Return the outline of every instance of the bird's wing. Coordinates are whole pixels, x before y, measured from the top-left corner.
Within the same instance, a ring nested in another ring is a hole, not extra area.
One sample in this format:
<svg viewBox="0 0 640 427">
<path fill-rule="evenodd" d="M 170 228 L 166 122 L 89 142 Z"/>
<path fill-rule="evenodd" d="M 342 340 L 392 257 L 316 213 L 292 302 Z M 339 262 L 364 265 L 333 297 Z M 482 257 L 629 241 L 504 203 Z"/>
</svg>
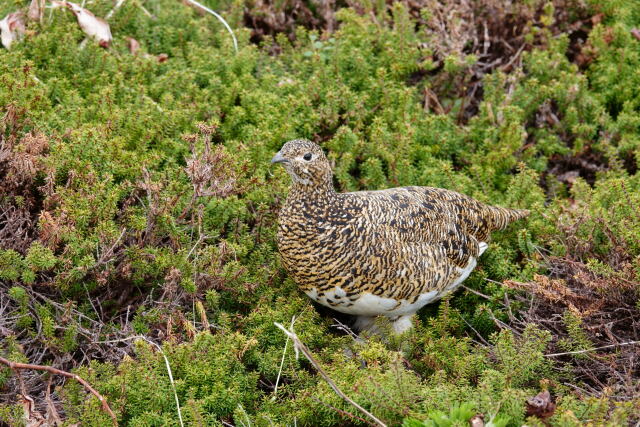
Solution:
<svg viewBox="0 0 640 427">
<path fill-rule="evenodd" d="M 371 292 L 375 295 L 379 295 L 398 300 L 406 299 L 413 300 L 423 294 L 433 291 L 445 291 L 466 272 L 468 274 L 475 265 L 475 257 L 471 257 L 471 251 L 453 250 L 452 246 L 448 247 L 437 242 L 411 241 L 403 241 L 396 231 L 387 227 L 382 227 L 367 236 L 367 246 L 356 260 L 366 259 L 366 262 L 355 262 L 352 268 L 357 276 L 365 278 L 364 282 L 372 285 Z M 471 242 L 466 245 L 471 246 Z"/>
<path fill-rule="evenodd" d="M 441 248 L 446 258 L 456 266 L 460 268 L 465 268 L 469 263 L 470 258 L 478 258 L 480 251 L 480 244 L 474 236 L 468 233 L 463 229 L 450 222 L 443 221 L 437 224 L 431 223 L 425 226 L 427 227 L 426 232 L 424 227 L 413 228 L 409 228 L 386 225 L 380 226 L 383 231 L 384 239 L 396 241 L 400 245 L 404 245 L 413 248 L 416 254 L 420 251 L 426 251 L 431 247 Z M 401 219 L 396 221 L 400 223 Z"/>
<path fill-rule="evenodd" d="M 405 187 L 371 192 L 351 193 L 367 200 L 363 213 L 367 217 L 367 221 L 377 230 L 381 245 L 385 241 L 414 246 L 419 249 L 420 245 L 432 246 L 442 249 L 447 259 L 459 268 L 466 268 L 470 257 L 477 258 L 480 250 L 478 237 L 485 239 L 488 234 L 488 225 L 482 211 L 482 204 L 457 193 L 445 190 L 420 187 Z"/>
</svg>

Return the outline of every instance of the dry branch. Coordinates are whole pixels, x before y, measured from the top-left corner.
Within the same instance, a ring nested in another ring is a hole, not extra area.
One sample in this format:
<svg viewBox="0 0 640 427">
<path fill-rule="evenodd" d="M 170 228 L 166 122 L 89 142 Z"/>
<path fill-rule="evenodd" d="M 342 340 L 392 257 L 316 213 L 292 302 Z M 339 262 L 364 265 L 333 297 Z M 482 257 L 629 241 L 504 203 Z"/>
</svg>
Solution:
<svg viewBox="0 0 640 427">
<path fill-rule="evenodd" d="M 84 386 L 84 388 L 96 397 L 102 403 L 102 409 L 110 415 L 114 426 L 118 425 L 116 416 L 115 415 L 109 406 L 105 398 L 82 378 L 75 374 L 54 368 L 49 366 L 29 364 L 9 361 L 11 360 L 0 357 L 0 362 L 8 367 L 12 370 L 17 372 L 20 370 L 35 370 L 48 372 L 52 374 L 59 375 L 74 379 Z"/>
<path fill-rule="evenodd" d="M 272 400 L 274 400 L 277 394 L 278 387 L 285 360 L 289 339 L 288 334 L 286 339 L 285 344 L 279 369 L 274 389 L 273 394 Z M 290 329 L 293 330 L 293 328 L 295 321 L 295 316 L 293 316 L 291 322 Z"/>
<path fill-rule="evenodd" d="M 386 424 L 380 420 L 364 408 L 354 401 L 341 391 L 335 383 L 322 368 L 319 363 L 314 357 L 310 351 L 293 330 L 288 330 L 283 326 L 275 321 L 274 324 L 286 334 L 288 338 L 290 338 L 294 344 L 294 348 L 296 351 L 296 356 L 301 351 L 322 377 L 338 396 L 356 408 L 372 420 L 373 420 L 375 424 L 382 427 L 386 427 Z"/>
<path fill-rule="evenodd" d="M 172 372 L 169 361 L 161 346 L 152 341 L 146 337 L 141 335 L 133 336 L 115 340 L 103 341 L 99 343 L 105 344 L 108 343 L 115 343 L 127 341 L 135 339 L 141 339 L 152 345 L 159 351 L 165 362 L 166 369 L 168 374 L 171 386 L 173 391 L 177 409 L 178 416 L 181 427 L 184 427 L 184 422 L 182 417 L 180 404 L 175 385 Z"/>
<path fill-rule="evenodd" d="M 195 0 L 185 0 L 189 3 L 198 9 L 207 12 L 217 18 L 224 26 L 231 35 L 235 52 L 238 53 L 238 44 L 237 40 L 233 31 L 229 25 L 223 17 L 214 11 L 198 2 Z"/>
<path fill-rule="evenodd" d="M 555 357 L 567 355 L 581 354 L 610 348 L 632 345 L 640 344 L 640 341 L 629 341 L 631 342 L 615 343 L 617 344 L 608 345 L 587 349 L 582 350 L 565 352 L 549 354 L 543 355 L 546 357 Z"/>
</svg>

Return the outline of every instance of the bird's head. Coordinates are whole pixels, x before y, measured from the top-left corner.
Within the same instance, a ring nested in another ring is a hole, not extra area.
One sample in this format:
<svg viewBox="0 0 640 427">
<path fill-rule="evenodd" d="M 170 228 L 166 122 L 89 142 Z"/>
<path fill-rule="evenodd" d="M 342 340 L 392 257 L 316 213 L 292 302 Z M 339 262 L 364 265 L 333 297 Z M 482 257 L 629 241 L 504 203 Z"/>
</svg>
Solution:
<svg viewBox="0 0 640 427">
<path fill-rule="evenodd" d="M 292 178 L 295 183 L 303 185 L 327 185 L 332 186 L 332 172 L 329 162 L 320 146 L 308 140 L 297 139 L 285 143 L 279 152 L 272 158 L 271 163 L 281 163 Z"/>
</svg>

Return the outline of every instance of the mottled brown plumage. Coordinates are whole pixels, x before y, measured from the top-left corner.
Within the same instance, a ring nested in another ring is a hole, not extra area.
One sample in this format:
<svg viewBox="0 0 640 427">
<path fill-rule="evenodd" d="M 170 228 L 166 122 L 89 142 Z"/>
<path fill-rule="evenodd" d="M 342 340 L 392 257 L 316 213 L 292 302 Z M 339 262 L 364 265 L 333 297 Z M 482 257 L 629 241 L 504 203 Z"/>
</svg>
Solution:
<svg viewBox="0 0 640 427">
<path fill-rule="evenodd" d="M 271 161 L 283 164 L 294 182 L 279 216 L 278 246 L 285 268 L 304 292 L 315 301 L 339 311 L 359 316 L 357 327 L 367 327 L 375 316 L 384 315 L 394 321 L 394 329 L 399 333 L 411 327 L 410 317 L 421 307 L 455 289 L 475 267 L 477 259 L 486 248 L 490 232 L 506 227 L 509 223 L 526 216 L 528 211 L 507 209 L 486 205 L 469 197 L 446 189 L 414 186 L 375 191 L 336 193 L 333 187 L 331 167 L 321 148 L 307 140 L 294 140 L 286 143 Z"/>
</svg>

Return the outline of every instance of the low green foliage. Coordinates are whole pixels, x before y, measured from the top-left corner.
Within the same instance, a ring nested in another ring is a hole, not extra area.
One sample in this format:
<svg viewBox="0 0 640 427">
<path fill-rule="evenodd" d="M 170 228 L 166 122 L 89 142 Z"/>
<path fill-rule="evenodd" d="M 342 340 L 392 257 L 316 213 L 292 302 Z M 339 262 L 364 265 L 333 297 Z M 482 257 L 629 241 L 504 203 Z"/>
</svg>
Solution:
<svg viewBox="0 0 640 427">
<path fill-rule="evenodd" d="M 253 409 L 258 399 L 257 373 L 247 371 L 243 363 L 244 356 L 249 349 L 257 344 L 256 340 L 236 333 L 223 336 L 200 333 L 188 344 L 168 344 L 164 346 L 164 352 L 170 361 L 176 389 L 184 406 L 182 413 L 189 425 L 201 420 L 208 424 L 214 423 L 216 419 L 230 415 L 238 405 Z M 86 368 L 79 369 L 77 373 L 93 384 L 101 384 L 101 389 L 110 395 L 112 404 L 121 407 L 119 418 L 124 424 L 139 425 L 178 425 L 177 415 L 172 388 L 163 357 L 142 340 L 136 347 L 136 359 L 127 359 L 120 364 L 117 376 L 114 367 L 108 364 L 92 364 Z M 65 389 L 65 397 L 69 403 L 69 419 L 76 419 L 86 425 L 103 425 L 109 422 L 108 415 L 96 410 L 98 406 L 95 401 L 85 399 L 84 389 L 78 384 L 69 384 Z"/>
<path fill-rule="evenodd" d="M 640 5 L 614 0 L 567 6 L 596 19 L 581 52 L 591 58 L 582 65 L 570 59 L 571 33 L 552 34 L 554 5 L 537 0 L 543 12 L 529 37 L 544 41 L 523 54 L 523 66 L 482 76 L 482 100 L 469 122 L 459 121 L 462 104 L 455 91 L 442 90 L 441 104 L 452 106 L 448 114 L 425 110 L 425 94 L 444 77 L 463 82 L 478 57 L 450 57 L 439 66 L 433 60 L 437 47 L 433 38 L 419 30 L 405 3 L 363 2 L 362 8 L 341 8 L 336 14 L 340 27 L 330 35 L 298 27 L 293 41 L 278 33 L 278 55 L 249 42 L 250 30 L 241 27 L 241 1 L 209 4 L 224 10 L 239 39 L 240 51 L 235 55 L 228 33 L 215 21 L 171 0 L 156 0 L 143 4 L 156 19 L 148 18 L 137 1 L 125 2 L 110 20 L 115 40 L 106 51 L 90 41 L 79 49 L 83 36 L 71 14 L 56 8 L 41 24 L 29 23 L 27 36 L 9 51 L 0 49 L 0 179 L 0 210 L 16 217 L 23 211 L 32 227 L 26 235 L 0 221 L 0 281 L 14 310 L 13 334 L 0 344 L 1 356 L 27 362 L 20 338 L 39 345 L 53 362 L 119 336 L 142 334 L 162 342 L 186 425 L 365 425 L 366 416 L 337 396 L 307 361 L 297 357 L 275 322 L 292 326 L 339 388 L 391 426 L 462 426 L 481 413 L 487 426 L 539 425 L 540 420 L 526 417 L 526 399 L 549 387 L 558 403 L 551 421 L 559 425 L 617 425 L 640 418 L 637 398 L 617 404 L 613 391 L 595 398 L 577 395 L 563 383 L 574 380 L 570 366 L 544 356 L 552 345 L 566 352 L 594 347 L 580 314 L 568 309 L 558 318 L 567 336 L 559 340 L 546 328 L 530 324 L 517 332 L 505 327 L 524 304 L 501 281 L 531 282 L 538 275 L 550 274 L 549 258 L 568 258 L 584 267 L 601 295 L 617 295 L 622 290 L 636 296 L 640 311 L 640 186 L 639 91 L 640 44 L 629 31 L 640 24 Z M 341 191 L 416 185 L 447 187 L 492 204 L 532 210 L 529 218 L 495 236 L 464 291 L 422 310 L 415 329 L 399 339 L 356 341 L 333 326 L 332 313 L 311 304 L 281 268 L 275 244 L 276 215 L 290 182 L 282 168 L 270 169 L 269 160 L 286 139 L 307 138 L 321 142 L 334 166 L 336 187 Z M 140 339 L 122 360 L 122 352 L 103 350 L 100 358 L 73 370 L 105 396 L 123 426 L 179 425 L 173 387 L 162 352 Z M 69 381 L 59 390 L 68 423 L 103 426 L 111 420 L 77 382 Z M 0 402 L 0 421 L 19 426 L 22 412 L 14 405 Z M 110 10 L 113 2 L 98 0 L 88 6 L 100 17 Z M 127 50 L 126 35 L 142 44 L 137 56 Z M 10 371 L 0 368 L 0 389 L 10 384 Z M 0 4 L 2 15 L 27 2 Z M 112 349 L 132 345 L 130 340 L 110 344 Z M 37 298 L 34 293 L 44 290 L 52 299 Z M 85 332 L 103 322 L 95 336 Z"/>
<path fill-rule="evenodd" d="M 429 413 L 429 417 L 426 421 L 421 421 L 412 418 L 408 418 L 403 421 L 402 427 L 442 427 L 467 426 L 476 413 L 473 409 L 472 405 L 468 403 L 457 405 L 453 404 L 448 414 L 441 411 L 434 411 Z M 505 427 L 508 423 L 508 418 L 502 417 L 493 417 L 482 424 L 488 427 Z"/>
</svg>

